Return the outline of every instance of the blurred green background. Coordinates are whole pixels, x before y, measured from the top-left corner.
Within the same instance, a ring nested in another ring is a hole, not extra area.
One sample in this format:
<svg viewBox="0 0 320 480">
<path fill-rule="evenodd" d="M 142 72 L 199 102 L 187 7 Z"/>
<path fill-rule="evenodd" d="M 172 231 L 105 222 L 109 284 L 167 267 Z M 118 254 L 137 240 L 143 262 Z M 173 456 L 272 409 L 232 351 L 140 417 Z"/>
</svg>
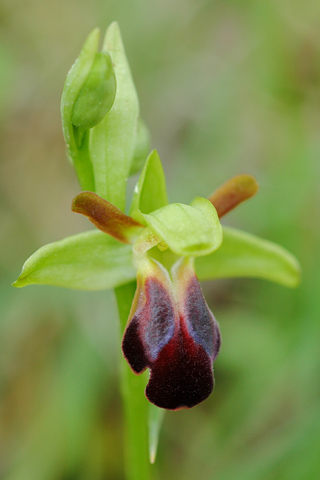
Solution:
<svg viewBox="0 0 320 480">
<path fill-rule="evenodd" d="M 0 7 L 0 228 L 1 311 L 0 334 L 0 480 L 122 480 L 123 476 L 122 421 L 118 381 L 120 340 L 112 292 L 89 293 L 37 286 L 16 290 L 9 285 L 16 279 L 26 258 L 43 244 L 89 229 L 88 221 L 70 212 L 71 199 L 79 190 L 74 173 L 66 158 L 60 123 L 59 102 L 65 77 L 91 28 L 99 25 L 103 32 L 114 19 L 119 22 L 141 103 L 141 112 L 152 133 L 152 147 L 157 148 L 164 164 L 171 201 L 190 202 L 196 195 L 206 196 L 227 178 L 239 173 L 253 173 L 261 184 L 258 196 L 229 215 L 224 222 L 282 244 L 298 257 L 303 267 L 302 285 L 293 291 L 261 280 L 241 279 L 204 283 L 205 296 L 221 326 L 223 346 L 215 367 L 216 388 L 213 395 L 203 404 L 189 411 L 169 412 L 165 418 L 155 472 L 155 479 L 214 480 L 314 480 L 320 477 L 320 351 L 319 347 L 320 195 L 320 4 L 315 0 L 265 0 L 181 0 L 156 2 L 145 0 L 58 0 L 51 2 L 36 0 L 2 0 Z"/>
</svg>

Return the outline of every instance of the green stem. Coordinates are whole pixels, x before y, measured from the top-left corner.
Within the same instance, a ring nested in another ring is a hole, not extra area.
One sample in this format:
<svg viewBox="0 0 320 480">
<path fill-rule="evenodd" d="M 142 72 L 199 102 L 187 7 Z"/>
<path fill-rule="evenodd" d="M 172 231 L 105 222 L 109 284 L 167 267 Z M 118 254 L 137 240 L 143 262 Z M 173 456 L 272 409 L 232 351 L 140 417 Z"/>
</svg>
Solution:
<svg viewBox="0 0 320 480">
<path fill-rule="evenodd" d="M 124 432 L 125 454 L 126 476 L 127 480 L 151 480 L 148 445 L 148 412 L 149 404 L 145 397 L 144 392 L 146 381 L 145 375 L 135 376 L 123 358 L 121 368 L 121 388 L 123 400 L 124 414 Z M 134 296 L 136 285 L 134 281 L 115 290 L 122 333 L 124 330 L 129 316 L 131 305 Z"/>
<path fill-rule="evenodd" d="M 95 185 L 94 178 L 93 169 L 90 157 L 89 146 L 89 130 L 82 132 L 78 129 L 72 125 L 72 135 L 70 135 L 70 140 L 72 140 L 72 148 L 69 149 L 69 153 L 72 159 L 76 172 L 78 179 L 80 185 L 82 190 L 95 191 Z M 76 144 L 79 139 L 80 145 Z"/>
</svg>

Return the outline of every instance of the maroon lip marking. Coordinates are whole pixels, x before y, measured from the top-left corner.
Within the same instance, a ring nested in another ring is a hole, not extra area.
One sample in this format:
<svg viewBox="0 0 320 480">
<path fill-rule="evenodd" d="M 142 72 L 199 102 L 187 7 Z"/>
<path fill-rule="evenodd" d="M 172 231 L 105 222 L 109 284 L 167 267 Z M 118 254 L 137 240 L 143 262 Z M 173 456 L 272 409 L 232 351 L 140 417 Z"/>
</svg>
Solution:
<svg viewBox="0 0 320 480">
<path fill-rule="evenodd" d="M 138 374 L 148 368 L 150 369 L 150 377 L 146 390 L 146 395 L 150 402 L 162 408 L 174 410 L 193 407 L 207 398 L 212 391 L 214 384 L 212 364 L 218 354 L 220 346 L 220 336 L 218 324 L 208 307 L 203 296 L 200 285 L 195 275 L 190 275 L 186 282 L 186 277 L 191 271 L 181 272 L 176 276 L 175 282 L 179 282 L 179 276 L 184 273 L 183 278 L 183 286 L 182 305 L 177 301 L 174 284 L 163 273 L 164 267 L 152 261 L 154 273 L 143 280 L 138 282 L 138 286 L 134 302 L 135 308 L 124 334 L 122 345 L 124 355 L 133 371 Z"/>
<path fill-rule="evenodd" d="M 190 279 L 185 292 L 185 300 L 183 304 L 185 308 L 186 321 L 188 322 L 188 329 L 194 341 L 202 346 L 209 357 L 214 361 L 219 353 L 221 342 L 220 334 L 218 324 L 215 318 L 206 303 L 197 277 L 194 275 Z"/>
<path fill-rule="evenodd" d="M 167 291 L 158 279 L 150 276 L 145 282 L 144 291 L 139 293 L 141 305 L 138 304 L 136 312 L 127 327 L 123 338 L 122 347 L 124 355 L 132 369 L 136 373 L 140 373 L 148 367 L 150 368 L 152 362 L 157 358 L 160 351 L 173 336 L 175 329 L 175 314 L 173 305 Z M 145 296 L 145 300 L 141 298 Z"/>
<path fill-rule="evenodd" d="M 195 343 L 187 331 L 180 327 L 179 331 L 176 335 L 174 339 L 165 346 L 160 353 L 156 361 L 151 366 L 151 374 L 149 382 L 146 389 L 146 396 L 151 402 L 160 407 L 173 410 L 184 408 L 190 408 L 198 404 L 207 398 L 211 394 L 214 383 L 213 378 L 212 363 L 210 359 L 203 348 Z"/>
</svg>

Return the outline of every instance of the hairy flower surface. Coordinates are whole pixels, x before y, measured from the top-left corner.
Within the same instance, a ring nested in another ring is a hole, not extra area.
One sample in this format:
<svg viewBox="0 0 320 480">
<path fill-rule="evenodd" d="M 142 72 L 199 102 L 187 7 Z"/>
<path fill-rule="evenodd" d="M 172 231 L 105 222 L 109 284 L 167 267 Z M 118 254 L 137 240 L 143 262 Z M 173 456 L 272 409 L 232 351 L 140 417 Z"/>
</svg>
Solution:
<svg viewBox="0 0 320 480">
<path fill-rule="evenodd" d="M 206 303 L 192 265 L 192 260 L 180 260 L 173 268 L 171 281 L 168 273 L 162 265 L 150 259 L 144 259 L 138 273 L 138 284 L 128 325 L 124 334 L 122 346 L 124 355 L 134 372 L 139 373 L 150 367 L 150 379 L 146 389 L 146 396 L 151 402 L 160 407 L 173 410 L 193 407 L 208 397 L 212 391 L 214 383 L 212 366 L 220 347 L 220 335 L 218 325 Z"/>
</svg>

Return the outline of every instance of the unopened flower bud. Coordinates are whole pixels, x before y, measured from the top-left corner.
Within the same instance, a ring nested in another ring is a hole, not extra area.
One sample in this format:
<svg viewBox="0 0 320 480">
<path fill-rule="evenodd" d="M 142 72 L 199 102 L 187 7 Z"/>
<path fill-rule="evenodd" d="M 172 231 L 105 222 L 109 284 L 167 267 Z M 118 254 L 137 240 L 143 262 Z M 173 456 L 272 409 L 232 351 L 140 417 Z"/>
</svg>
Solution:
<svg viewBox="0 0 320 480">
<path fill-rule="evenodd" d="M 111 58 L 108 53 L 102 52 L 95 55 L 94 61 L 90 71 L 84 83 L 81 88 L 73 108 L 71 121 L 77 128 L 86 129 L 92 128 L 102 120 L 111 108 L 115 99 L 116 89 L 116 80 Z"/>
</svg>

